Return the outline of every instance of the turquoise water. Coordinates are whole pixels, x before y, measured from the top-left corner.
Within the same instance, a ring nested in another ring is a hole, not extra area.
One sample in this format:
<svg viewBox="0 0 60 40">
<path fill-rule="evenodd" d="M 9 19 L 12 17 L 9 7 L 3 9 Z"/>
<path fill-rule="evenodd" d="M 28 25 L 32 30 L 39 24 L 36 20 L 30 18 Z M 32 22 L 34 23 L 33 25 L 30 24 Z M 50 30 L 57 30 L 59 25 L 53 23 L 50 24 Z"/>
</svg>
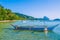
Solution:
<svg viewBox="0 0 60 40">
<path fill-rule="evenodd" d="M 9 24 L 15 24 L 13 23 L 18 24 L 17 22 L 18 22 L 17 20 L 16 22 L 6 23 L 0 23 L 0 40 L 60 40 L 60 26 L 56 27 L 53 31 L 49 31 L 41 32 L 34 31 L 22 30 L 13 30 L 13 27 Z M 25 24 L 27 23 L 25 21 L 23 25 L 27 25 L 29 24 Z M 51 23 L 48 25 L 50 28 L 50 24 L 52 23 L 49 22 L 45 24 Z M 37 26 L 39 21 L 40 22 L 39 20 L 38 22 L 36 21 L 37 22 L 36 24 Z M 30 24 L 32 23 L 27 22 Z M 60 23 L 58 22 L 56 22 L 56 23 Z M 55 21 L 54 23 L 55 25 Z M 35 23 L 34 22 L 34 24 L 35 24 Z M 43 24 L 43 23 L 42 22 L 42 24 Z"/>
</svg>

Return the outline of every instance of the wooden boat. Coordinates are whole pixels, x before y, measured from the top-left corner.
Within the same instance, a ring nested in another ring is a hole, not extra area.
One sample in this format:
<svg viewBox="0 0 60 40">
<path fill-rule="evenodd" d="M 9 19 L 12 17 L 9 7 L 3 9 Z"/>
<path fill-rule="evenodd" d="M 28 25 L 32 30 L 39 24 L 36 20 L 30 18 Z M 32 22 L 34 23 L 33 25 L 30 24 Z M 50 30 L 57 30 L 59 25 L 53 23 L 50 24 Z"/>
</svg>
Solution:
<svg viewBox="0 0 60 40">
<path fill-rule="evenodd" d="M 29 30 L 38 31 L 42 31 L 46 30 L 51 31 L 60 24 L 57 24 L 51 27 L 47 27 L 43 26 L 42 28 L 41 25 L 39 29 L 38 27 L 36 28 L 32 26 L 19 26 L 10 24 L 14 27 L 15 30 Z"/>
</svg>

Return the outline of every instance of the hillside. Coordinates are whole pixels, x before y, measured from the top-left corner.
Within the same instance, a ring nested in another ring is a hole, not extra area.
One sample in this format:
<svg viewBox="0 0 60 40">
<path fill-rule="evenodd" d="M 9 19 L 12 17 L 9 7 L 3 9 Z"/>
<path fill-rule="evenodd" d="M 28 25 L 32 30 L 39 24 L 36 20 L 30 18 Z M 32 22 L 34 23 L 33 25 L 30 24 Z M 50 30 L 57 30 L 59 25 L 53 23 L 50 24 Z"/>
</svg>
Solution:
<svg viewBox="0 0 60 40">
<path fill-rule="evenodd" d="M 4 7 L 0 5 L 0 20 L 21 20 L 32 19 L 33 17 L 22 14 L 13 12 L 9 9 L 5 8 Z"/>
<path fill-rule="evenodd" d="M 19 13 L 14 13 L 20 17 L 30 20 L 34 19 L 34 17 L 26 15 Z"/>
</svg>

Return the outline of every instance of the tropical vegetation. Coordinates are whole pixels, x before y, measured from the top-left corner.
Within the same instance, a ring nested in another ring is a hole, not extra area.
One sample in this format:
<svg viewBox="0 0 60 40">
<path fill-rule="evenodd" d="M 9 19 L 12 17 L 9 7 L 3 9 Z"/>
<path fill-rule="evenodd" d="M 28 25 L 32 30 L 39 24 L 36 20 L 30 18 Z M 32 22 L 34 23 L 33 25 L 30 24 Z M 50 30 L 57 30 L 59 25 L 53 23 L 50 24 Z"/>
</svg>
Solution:
<svg viewBox="0 0 60 40">
<path fill-rule="evenodd" d="M 5 8 L 1 5 L 0 6 L 0 20 L 24 20 L 33 18 L 34 17 L 23 15 L 25 14 L 21 14 L 19 13 L 13 12 L 9 9 Z"/>
</svg>

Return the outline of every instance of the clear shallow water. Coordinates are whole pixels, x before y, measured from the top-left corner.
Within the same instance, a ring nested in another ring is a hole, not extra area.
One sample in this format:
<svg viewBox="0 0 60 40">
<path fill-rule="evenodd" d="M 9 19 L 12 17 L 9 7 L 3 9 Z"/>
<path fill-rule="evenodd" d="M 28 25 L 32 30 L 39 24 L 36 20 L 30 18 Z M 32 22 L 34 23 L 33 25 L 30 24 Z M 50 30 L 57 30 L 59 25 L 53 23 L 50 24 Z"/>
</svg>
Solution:
<svg viewBox="0 0 60 40">
<path fill-rule="evenodd" d="M 34 31 L 36 32 L 25 30 L 26 31 L 20 30 L 12 30 L 13 27 L 9 24 L 12 24 L 12 22 L 10 23 L 0 23 L 0 40 L 60 40 L 60 31 L 59 26 L 54 29 L 53 31 L 43 32 L 38 32 Z M 14 23 L 15 23 L 15 22 L 14 21 Z M 54 24 L 55 24 L 55 23 L 54 22 Z M 50 24 L 49 23 L 49 25 L 50 25 Z M 57 30 L 57 28 L 58 28 L 58 29 Z M 59 34 L 58 35 L 58 33 L 59 33 Z"/>
</svg>

